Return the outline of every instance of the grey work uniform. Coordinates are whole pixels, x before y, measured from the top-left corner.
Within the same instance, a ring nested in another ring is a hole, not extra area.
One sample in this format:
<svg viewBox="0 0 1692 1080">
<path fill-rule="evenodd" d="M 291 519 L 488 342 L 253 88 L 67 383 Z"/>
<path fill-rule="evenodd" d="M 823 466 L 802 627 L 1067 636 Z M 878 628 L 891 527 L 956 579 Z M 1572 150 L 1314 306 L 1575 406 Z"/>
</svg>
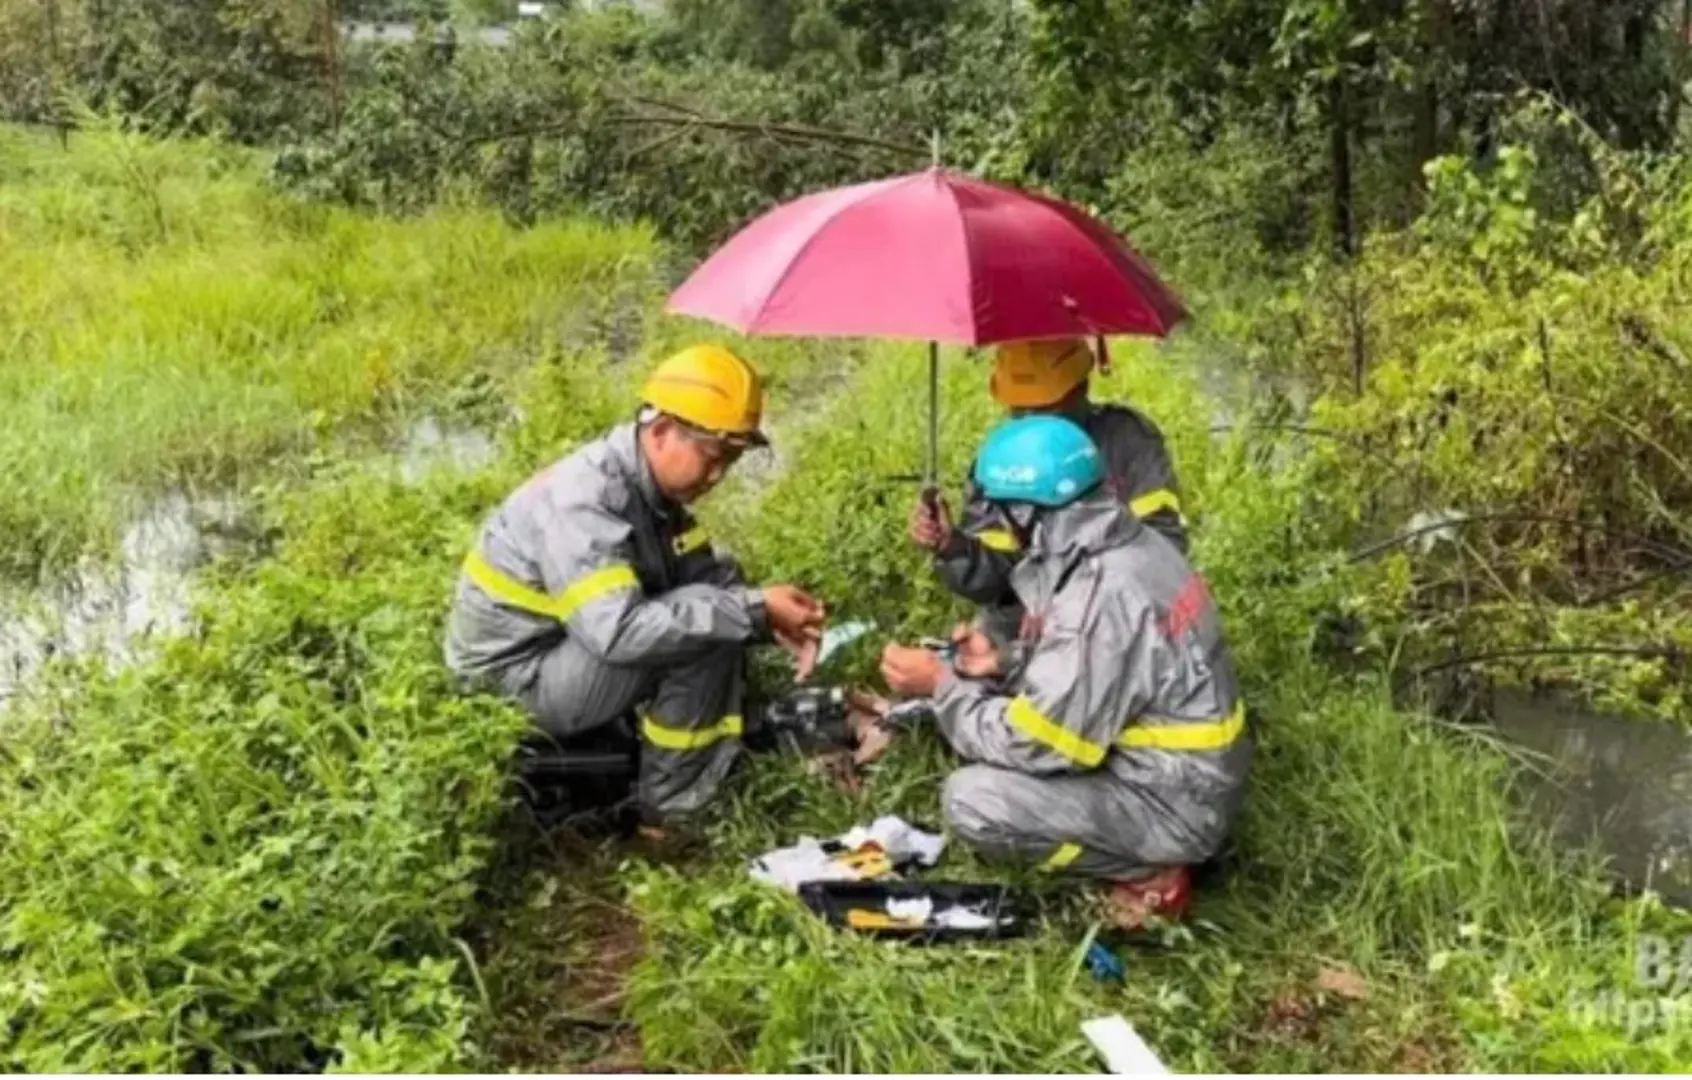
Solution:
<svg viewBox="0 0 1692 1080">
<path fill-rule="evenodd" d="M 1122 510 L 1114 493 L 1103 492 L 1046 514 L 1035 526 L 1030 547 L 1011 575 L 1020 604 L 1039 617 L 1040 629 L 1024 664 L 999 686 L 947 674 L 933 699 L 941 732 L 969 764 L 948 779 L 943 798 L 946 819 L 956 833 L 988 854 L 1032 861 L 1090 876 L 1126 879 L 1163 867 L 1198 863 L 1218 852 L 1243 804 L 1254 749 L 1216 608 L 1203 581 L 1168 540 Z"/>
<path fill-rule="evenodd" d="M 1140 412 L 1119 404 L 1089 405 L 1085 414 L 1075 417 L 1103 454 L 1108 486 L 1133 514 L 1169 539 L 1183 555 L 1188 550 L 1181 504 L 1181 491 L 1162 433 L 1153 421 Z M 935 555 L 936 570 L 951 591 L 983 606 L 983 627 L 1001 647 L 1015 635 L 1021 612 L 1015 601 L 1009 578 L 1020 554 L 1020 543 L 999 509 L 983 497 L 974 481 L 972 463 L 964 511 L 947 547 Z"/>
<path fill-rule="evenodd" d="M 458 581 L 446 642 L 446 663 L 459 676 L 489 685 L 525 705 L 539 727 L 558 735 L 575 735 L 639 710 L 643 745 L 637 795 L 642 807 L 656 816 L 686 815 L 706 803 L 734 761 L 741 735 L 745 647 L 770 635 L 760 592 L 746 586 L 738 566 L 717 554 L 685 509 L 662 496 L 639 449 L 636 424 L 627 423 L 576 450 L 525 482 L 486 521 Z"/>
</svg>

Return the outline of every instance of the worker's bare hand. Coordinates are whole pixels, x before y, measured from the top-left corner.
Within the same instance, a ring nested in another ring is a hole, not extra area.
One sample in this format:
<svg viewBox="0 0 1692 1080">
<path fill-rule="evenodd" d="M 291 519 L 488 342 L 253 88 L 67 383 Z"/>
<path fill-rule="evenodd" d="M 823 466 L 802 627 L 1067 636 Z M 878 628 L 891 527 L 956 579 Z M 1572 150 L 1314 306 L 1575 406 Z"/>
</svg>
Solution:
<svg viewBox="0 0 1692 1080">
<path fill-rule="evenodd" d="M 949 545 L 953 531 L 949 508 L 944 499 L 936 498 L 931 505 L 920 493 L 909 518 L 909 537 L 918 548 L 938 553 Z"/>
<path fill-rule="evenodd" d="M 769 624 L 777 639 L 788 638 L 796 641 L 813 640 L 820 641 L 826 614 L 824 605 L 804 590 L 792 585 L 774 585 L 765 588 L 762 593 Z"/>
<path fill-rule="evenodd" d="M 944 674 L 944 664 L 935 652 L 926 649 L 890 644 L 883 651 L 881 670 L 884 679 L 893 692 L 909 696 L 932 696 L 936 691 Z"/>
<path fill-rule="evenodd" d="M 1002 661 L 998 651 L 993 645 L 991 639 L 979 629 L 967 623 L 959 623 L 953 632 L 951 640 L 956 647 L 954 667 L 959 673 L 972 678 L 989 678 L 1002 674 Z"/>
<path fill-rule="evenodd" d="M 820 637 L 815 636 L 799 637 L 790 636 L 777 632 L 776 641 L 793 657 L 795 681 L 801 683 L 806 682 L 815 669 L 820 651 Z"/>
</svg>

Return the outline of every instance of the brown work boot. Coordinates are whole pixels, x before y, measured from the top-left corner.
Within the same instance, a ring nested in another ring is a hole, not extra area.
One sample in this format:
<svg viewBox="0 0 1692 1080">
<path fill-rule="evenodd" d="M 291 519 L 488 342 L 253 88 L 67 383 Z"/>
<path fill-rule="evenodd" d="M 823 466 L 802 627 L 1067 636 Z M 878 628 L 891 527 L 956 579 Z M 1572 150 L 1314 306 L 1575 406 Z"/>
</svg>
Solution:
<svg viewBox="0 0 1692 1080">
<path fill-rule="evenodd" d="M 1143 929 L 1150 918 L 1155 916 L 1172 921 L 1181 919 L 1190 906 L 1192 891 L 1190 870 L 1185 865 L 1163 868 L 1149 876 L 1128 881 L 1110 881 L 1105 899 L 1107 920 L 1117 929 L 1131 931 Z"/>
</svg>

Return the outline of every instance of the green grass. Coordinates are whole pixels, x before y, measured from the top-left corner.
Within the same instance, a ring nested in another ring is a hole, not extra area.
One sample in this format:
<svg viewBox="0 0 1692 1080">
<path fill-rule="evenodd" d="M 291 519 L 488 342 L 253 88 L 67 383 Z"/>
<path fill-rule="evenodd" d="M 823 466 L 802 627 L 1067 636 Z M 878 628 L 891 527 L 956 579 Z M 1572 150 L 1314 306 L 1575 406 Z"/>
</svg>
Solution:
<svg viewBox="0 0 1692 1080">
<path fill-rule="evenodd" d="M 1211 404 L 1189 373 L 1214 341 L 1123 349 L 1098 394 L 1140 402 L 1166 428 L 1187 490 L 1198 558 L 1220 599 L 1251 700 L 1265 717 L 1253 795 L 1230 876 L 1201 894 L 1193 921 L 1130 956 L 1124 985 L 1096 983 L 1079 961 L 1098 924 L 1086 890 L 1042 878 L 1037 932 L 1004 946 L 909 949 L 830 932 L 789 897 L 747 878 L 746 859 L 803 833 L 830 834 L 888 811 L 935 823 L 938 785 L 953 763 L 931 736 L 904 740 L 851 796 L 781 759 L 751 761 L 708 824 L 708 842 L 674 865 L 617 846 L 534 837 L 509 808 L 503 775 L 522 721 L 508 706 L 455 693 L 441 670 L 439 633 L 456 564 L 484 512 L 532 469 L 627 414 L 648 362 L 703 330 L 654 314 L 648 237 L 575 223 L 519 233 L 476 213 L 444 211 L 404 224 L 300 208 L 259 190 L 243 154 L 103 135 L 73 140 L 72 152 L 0 131 L 0 275 L 23 286 L 0 296 L 1 383 L 20 405 L 0 444 L 18 467 L 0 486 L 6 573 L 28 580 L 101 545 L 132 493 L 198 483 L 249 497 L 274 541 L 270 556 L 212 568 L 192 634 L 121 674 L 68 664 L 7 714 L 0 781 L 0 1064 L 13 1069 L 548 1068 L 617 1064 L 693 1070 L 1066 1071 L 1096 1067 L 1078 1023 L 1121 1011 L 1178 1070 L 1683 1069 L 1692 1058 L 1692 1027 L 1587 1023 L 1577 1007 L 1610 991 L 1652 1001 L 1632 972 L 1635 936 L 1692 932 L 1692 921 L 1647 901 L 1611 901 L 1592 863 L 1558 858 L 1510 809 L 1507 758 L 1485 740 L 1399 708 L 1375 671 L 1336 672 L 1314 654 L 1320 618 L 1371 580 L 1330 570 L 1337 530 L 1297 464 L 1266 470 L 1258 445 L 1209 435 Z M 753 457 L 702 513 L 757 577 L 798 579 L 822 592 L 839 618 L 873 618 L 882 634 L 847 651 L 828 678 L 868 677 L 881 639 L 941 629 L 959 612 L 902 538 L 923 440 L 923 350 L 842 342 L 738 341 L 770 374 L 775 453 Z M 471 475 L 445 469 L 409 482 L 373 451 L 426 411 L 497 423 L 498 459 Z M 980 360 L 946 355 L 943 459 L 951 490 L 993 411 Z M 610 364 L 603 325 L 613 298 L 643 299 L 636 358 Z M 939 875 L 1019 879 L 952 848 Z M 1321 988 L 1324 969 L 1355 969 L 1367 989 L 1360 999 Z"/>
<path fill-rule="evenodd" d="M 110 130 L 77 136 L 65 154 L 43 138 L 0 127 L 0 362 L 0 394 L 8 403 L 8 422 L 0 432 L 0 575 L 27 582 L 64 568 L 85 551 L 108 549 L 132 500 L 171 485 L 237 489 L 340 438 L 386 439 L 423 411 L 472 410 L 490 378 L 503 378 L 552 353 L 591 345 L 611 304 L 644 305 L 656 248 L 649 234 L 570 221 L 517 234 L 490 213 L 444 209 L 403 224 L 302 205 L 262 190 L 258 162 L 242 152 L 210 145 L 151 142 Z"/>
</svg>

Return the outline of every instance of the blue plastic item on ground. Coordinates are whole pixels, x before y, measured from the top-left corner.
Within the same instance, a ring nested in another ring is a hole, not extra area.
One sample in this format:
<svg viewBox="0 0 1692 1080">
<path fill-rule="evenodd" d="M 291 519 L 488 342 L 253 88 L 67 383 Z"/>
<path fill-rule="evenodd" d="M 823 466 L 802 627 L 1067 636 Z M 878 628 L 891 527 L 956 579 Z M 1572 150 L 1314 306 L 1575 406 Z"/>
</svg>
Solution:
<svg viewBox="0 0 1692 1080">
<path fill-rule="evenodd" d="M 1125 977 L 1125 965 L 1120 956 L 1101 942 L 1095 941 L 1090 944 L 1085 957 L 1085 962 L 1091 974 L 1102 981 L 1122 981 Z"/>
</svg>

